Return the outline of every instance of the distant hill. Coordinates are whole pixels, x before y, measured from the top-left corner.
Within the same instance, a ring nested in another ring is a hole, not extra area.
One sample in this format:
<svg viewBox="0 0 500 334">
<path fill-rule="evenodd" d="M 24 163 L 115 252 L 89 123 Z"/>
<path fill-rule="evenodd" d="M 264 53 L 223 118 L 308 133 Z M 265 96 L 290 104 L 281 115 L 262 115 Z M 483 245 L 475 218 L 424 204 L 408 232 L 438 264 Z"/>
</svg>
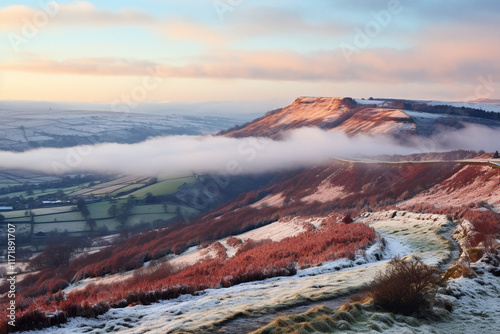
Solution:
<svg viewBox="0 0 500 334">
<path fill-rule="evenodd" d="M 246 124 L 219 133 L 232 137 L 264 136 L 278 139 L 283 131 L 302 127 L 315 126 L 325 129 L 334 129 L 341 130 L 350 135 L 361 134 L 388 134 L 399 136 L 406 134 L 430 135 L 443 128 L 462 128 L 465 122 L 490 126 L 500 126 L 500 113 L 484 110 L 482 104 L 473 104 L 469 103 L 467 107 L 446 102 L 434 102 L 389 99 L 357 100 L 351 98 L 327 97 L 300 97 L 287 107 L 269 112 L 265 115 Z"/>
<path fill-rule="evenodd" d="M 41 147 L 69 147 L 73 146 L 103 143 L 137 143 L 150 137 L 170 135 L 200 135 L 213 133 L 232 126 L 237 123 L 234 119 L 219 117 L 201 117 L 182 115 L 170 115 L 166 116 L 98 111 L 72 111 L 53 110 L 49 111 L 29 110 L 0 110 L 2 121 L 0 125 L 0 150 L 21 151 Z"/>
</svg>

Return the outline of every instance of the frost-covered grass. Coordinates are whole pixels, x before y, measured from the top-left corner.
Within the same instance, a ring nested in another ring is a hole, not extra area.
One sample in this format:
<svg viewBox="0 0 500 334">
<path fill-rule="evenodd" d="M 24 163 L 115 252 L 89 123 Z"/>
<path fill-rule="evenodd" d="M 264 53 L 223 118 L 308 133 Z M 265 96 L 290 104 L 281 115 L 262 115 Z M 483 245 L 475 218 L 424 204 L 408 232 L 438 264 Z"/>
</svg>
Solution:
<svg viewBox="0 0 500 334">
<path fill-rule="evenodd" d="M 447 220 L 447 216 L 435 214 L 414 213 L 405 211 L 393 211 L 367 213 L 361 215 L 358 221 L 364 222 L 368 224 L 380 233 L 384 235 L 397 236 L 399 241 L 402 237 L 407 247 L 419 250 L 418 255 L 426 263 L 432 265 L 438 265 L 448 261 L 451 253 L 450 242 L 440 234 L 446 231 L 450 232 L 456 227 L 453 223 Z"/>
<path fill-rule="evenodd" d="M 344 304 L 340 309 L 334 310 L 324 306 L 314 308 L 304 313 L 283 317 L 279 317 L 270 324 L 251 333 L 254 334 L 307 333 L 316 332 L 327 333 L 377 333 L 381 332 L 386 333 L 403 334 L 418 333 L 440 333 L 430 325 L 424 324 L 416 318 L 406 316 L 396 315 L 376 309 L 370 301 L 364 304 L 358 303 L 348 304 Z"/>
<path fill-rule="evenodd" d="M 336 297 L 351 293 L 370 282 L 373 276 L 385 267 L 387 261 L 396 255 L 403 256 L 414 254 L 421 256 L 426 262 L 433 264 L 448 259 L 449 247 L 437 233 L 442 230 L 449 227 L 445 217 L 437 215 L 424 215 L 396 212 L 388 212 L 367 214 L 360 218 L 371 225 L 385 238 L 387 245 L 383 252 L 383 259 L 379 261 L 383 246 L 380 242 L 373 245 L 366 252 L 365 256 L 358 255 L 354 261 L 345 259 L 325 263 L 321 266 L 300 270 L 294 276 L 272 278 L 257 282 L 249 282 L 226 288 L 208 289 L 195 295 L 184 295 L 178 298 L 147 306 L 140 305 L 121 309 L 113 309 L 96 319 L 86 319 L 80 318 L 72 319 L 60 328 L 49 328 L 35 333 L 105 333 L 119 329 L 119 333 L 169 333 L 187 330 L 198 332 L 203 332 L 217 325 L 240 316 L 256 316 L 276 311 L 309 301 L 317 301 Z"/>
<path fill-rule="evenodd" d="M 432 325 L 443 333 L 469 333 L 473 334 L 486 333 L 498 333 L 500 326 L 500 278 L 494 276 L 490 273 L 485 271 L 485 273 L 473 279 L 462 278 L 454 280 L 449 283 L 448 291 L 450 291 L 452 295 L 441 295 L 454 303 L 454 309 L 447 322 L 436 323 Z"/>
</svg>

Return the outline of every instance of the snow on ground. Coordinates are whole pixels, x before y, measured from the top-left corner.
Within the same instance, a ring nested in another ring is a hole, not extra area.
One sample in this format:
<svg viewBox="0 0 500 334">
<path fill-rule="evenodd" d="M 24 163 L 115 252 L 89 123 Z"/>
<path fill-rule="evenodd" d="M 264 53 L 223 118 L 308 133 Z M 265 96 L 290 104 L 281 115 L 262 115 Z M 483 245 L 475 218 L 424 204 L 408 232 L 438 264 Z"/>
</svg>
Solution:
<svg viewBox="0 0 500 334">
<path fill-rule="evenodd" d="M 82 111 L 74 110 L 70 112 L 62 110 L 52 110 L 48 113 L 37 110 L 27 110 L 19 109 L 15 110 L 2 110 L 2 122 L 0 126 L 0 148 L 4 150 L 26 150 L 32 148 L 32 142 L 41 145 L 63 145 L 64 141 L 59 136 L 68 135 L 79 139 L 79 144 L 87 144 L 95 141 L 95 136 L 99 137 L 99 142 L 124 142 L 137 141 L 144 138 L 135 134 L 137 128 L 147 129 L 153 135 L 162 135 L 179 134 L 179 132 L 203 134 L 212 133 L 225 129 L 239 123 L 238 120 L 220 117 L 211 117 L 207 116 L 195 117 L 171 114 L 170 115 L 134 114 L 120 115 L 120 113 L 101 111 Z"/>
<path fill-rule="evenodd" d="M 389 211 L 368 213 L 363 214 L 355 221 L 365 223 L 374 228 L 377 232 L 382 234 L 386 240 L 393 236 L 397 236 L 397 240 L 404 240 L 406 246 L 410 248 L 419 250 L 417 256 L 421 258 L 426 264 L 437 265 L 448 261 L 451 253 L 450 246 L 450 242 L 440 235 L 441 233 L 450 232 L 455 229 L 455 225 L 447 219 L 446 215 L 416 213 L 393 210 Z"/>
<path fill-rule="evenodd" d="M 496 165 L 496 166 L 500 166 L 500 162 L 493 161 L 489 161 L 490 163 Z"/>
<path fill-rule="evenodd" d="M 404 113 L 407 114 L 413 118 L 417 120 L 420 119 L 437 119 L 447 115 L 440 114 L 436 114 L 421 112 L 404 110 Z"/>
<path fill-rule="evenodd" d="M 295 217 L 291 219 L 281 219 L 276 222 L 270 224 L 239 235 L 233 236 L 244 241 L 251 239 L 257 241 L 265 239 L 270 239 L 273 241 L 279 241 L 285 238 L 295 236 L 305 231 L 308 224 L 312 224 L 317 228 L 325 218 L 307 218 Z M 209 258 L 213 258 L 217 256 L 217 251 L 213 244 L 205 248 L 201 249 L 196 246 L 191 247 L 181 254 L 177 256 L 169 256 L 168 260 L 170 264 L 181 267 L 190 266 Z M 67 287 L 64 291 L 66 293 L 83 288 L 90 283 L 103 284 L 120 282 L 129 278 L 133 275 L 133 271 L 129 271 L 123 273 L 115 274 L 100 278 L 92 278 L 80 281 Z M 237 249 L 229 246 L 227 243 L 227 238 L 218 241 L 226 248 L 227 256 L 230 258 L 236 254 Z"/>
<path fill-rule="evenodd" d="M 269 195 L 258 201 L 249 206 L 251 207 L 261 209 L 267 207 L 282 207 L 285 199 L 282 193 L 277 193 L 279 194 L 275 194 Z"/>
<path fill-rule="evenodd" d="M 197 245 L 190 248 L 186 251 L 178 256 L 170 260 L 169 263 L 175 266 L 185 267 L 193 265 L 205 259 L 217 257 L 217 252 L 213 244 L 208 247 L 203 249 L 199 249 Z"/>
<path fill-rule="evenodd" d="M 290 105 L 286 107 L 280 112 L 267 118 L 266 122 L 269 124 L 273 124 L 273 127 L 277 127 L 297 122 L 305 122 L 317 120 L 330 122 L 338 118 L 343 112 L 347 110 L 346 106 L 342 106 L 342 98 L 329 98 L 307 97 L 299 97 Z"/>
<path fill-rule="evenodd" d="M 317 201 L 323 203 L 344 197 L 350 195 L 344 191 L 344 186 L 332 186 L 330 182 L 326 179 L 319 185 L 316 191 L 312 194 L 308 196 L 303 197 L 301 200 L 307 203 L 311 203 Z"/>
<path fill-rule="evenodd" d="M 378 105 L 383 104 L 387 101 L 381 100 L 373 100 L 359 99 L 355 99 L 355 102 L 359 104 L 366 105 L 374 104 Z"/>
<path fill-rule="evenodd" d="M 402 132 L 412 132 L 416 131 L 416 124 L 412 122 L 412 118 L 401 110 L 397 109 L 373 108 L 366 108 L 355 114 L 335 129 L 343 131 L 348 134 L 353 135 L 361 133 L 377 135 L 378 134 L 386 134 Z"/>
<path fill-rule="evenodd" d="M 450 316 L 449 321 L 433 324 L 433 326 L 444 333 L 462 333 L 467 334 L 492 333 L 498 333 L 500 328 L 500 278 L 493 276 L 489 271 L 473 279 L 462 278 L 451 281 L 448 286 L 453 292 L 453 296 L 441 296 L 453 302 L 454 309 Z"/>
<path fill-rule="evenodd" d="M 368 249 L 365 257 L 358 256 L 354 261 L 343 259 L 337 261 L 325 263 L 321 266 L 297 271 L 296 275 L 289 277 L 279 277 L 256 282 L 246 283 L 227 288 L 205 290 L 196 295 L 185 295 L 173 300 L 169 300 L 147 306 L 140 305 L 121 309 L 113 309 L 95 319 L 74 318 L 59 328 L 52 328 L 31 332 L 39 334 L 54 334 L 81 333 L 102 334 L 113 331 L 118 331 L 125 334 L 140 333 L 171 333 L 186 330 L 195 330 L 199 332 L 215 323 L 232 317 L 239 312 L 268 313 L 280 307 L 295 305 L 304 301 L 331 298 L 349 293 L 369 282 L 376 273 L 384 268 L 386 262 L 396 255 L 401 256 L 416 254 L 432 264 L 448 258 L 450 251 L 447 243 L 437 232 L 451 227 L 445 216 L 418 214 L 398 211 L 366 213 L 358 220 L 364 222 L 375 228 L 387 242 L 383 261 L 377 261 L 375 254 L 380 252 L 381 244 L 375 244 Z"/>
<path fill-rule="evenodd" d="M 93 283 L 98 284 L 107 284 L 118 283 L 124 281 L 132 277 L 133 271 L 129 271 L 127 272 L 121 273 L 105 276 L 106 277 L 88 278 L 71 284 L 63 290 L 64 293 L 68 293 L 74 291 L 80 290 L 84 288 L 89 284 Z"/>
<path fill-rule="evenodd" d="M 273 241 L 279 241 L 285 238 L 295 236 L 302 232 L 304 232 L 308 223 L 316 223 L 317 219 L 323 220 L 323 218 L 309 218 L 295 217 L 290 219 L 288 218 L 283 218 L 275 222 L 270 224 L 250 231 L 239 235 L 234 236 L 243 240 L 251 239 L 257 241 L 265 239 L 270 239 Z"/>
<path fill-rule="evenodd" d="M 228 258 L 229 258 L 233 257 L 236 253 L 238 249 L 234 247 L 228 245 L 227 243 L 227 239 L 223 239 L 225 240 L 220 241 L 222 245 L 226 248 L 226 254 Z"/>
<path fill-rule="evenodd" d="M 500 206 L 500 178 L 497 176 L 491 176 L 487 181 L 473 180 L 466 185 L 458 189 L 448 189 L 440 183 L 431 188 L 418 194 L 407 201 L 402 202 L 397 205 L 403 208 L 422 203 L 434 204 L 436 207 L 449 206 L 460 206 L 466 203 L 476 203 L 481 200 L 483 200 L 497 208 Z M 483 166 L 480 171 L 484 174 L 488 173 L 492 167 Z M 453 180 L 460 173 L 456 173 L 451 177 L 441 183 Z M 475 168 L 475 166 L 467 165 L 460 172 L 465 171 L 471 168 Z"/>
<path fill-rule="evenodd" d="M 325 218 L 307 218 L 295 217 L 291 219 L 281 219 L 276 222 L 270 224 L 239 235 L 233 236 L 244 241 L 251 239 L 257 241 L 265 239 L 270 239 L 273 241 L 279 241 L 285 238 L 295 236 L 305 231 L 308 224 L 312 224 L 317 228 Z M 217 256 L 217 251 L 213 244 L 205 248 L 201 249 L 196 246 L 191 247 L 181 254 L 177 256 L 168 256 L 168 262 L 173 265 L 182 267 L 194 265 L 196 263 L 209 258 L 213 258 Z M 77 290 L 82 289 L 90 283 L 103 284 L 120 282 L 132 277 L 134 271 L 127 271 L 127 272 L 105 276 L 100 278 L 91 278 L 80 281 L 67 287 L 64 291 L 66 293 Z M 230 258 L 236 254 L 237 249 L 229 246 L 227 243 L 227 238 L 218 241 L 226 248 L 227 256 Z"/>
</svg>

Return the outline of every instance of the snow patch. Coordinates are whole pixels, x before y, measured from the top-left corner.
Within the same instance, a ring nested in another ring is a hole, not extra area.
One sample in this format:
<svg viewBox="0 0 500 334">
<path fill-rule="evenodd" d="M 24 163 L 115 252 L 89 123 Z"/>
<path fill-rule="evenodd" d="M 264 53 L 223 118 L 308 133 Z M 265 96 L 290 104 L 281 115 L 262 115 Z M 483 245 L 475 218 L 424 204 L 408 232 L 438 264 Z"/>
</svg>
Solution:
<svg viewBox="0 0 500 334">
<path fill-rule="evenodd" d="M 293 218 L 283 218 L 275 222 L 270 224 L 250 231 L 236 236 L 235 237 L 245 240 L 251 239 L 257 241 L 265 239 L 270 239 L 273 241 L 279 241 L 288 237 L 292 237 L 306 231 L 305 225 L 310 222 L 310 218 L 295 217 Z"/>
<path fill-rule="evenodd" d="M 284 203 L 285 199 L 282 193 L 278 193 L 278 194 L 269 195 L 258 201 L 249 206 L 258 209 L 260 209 L 268 207 L 282 207 Z"/>
<path fill-rule="evenodd" d="M 374 104 L 376 105 L 380 105 L 385 103 L 387 101 L 381 100 L 374 100 L 358 99 L 354 99 L 357 104 L 366 105 Z"/>
</svg>

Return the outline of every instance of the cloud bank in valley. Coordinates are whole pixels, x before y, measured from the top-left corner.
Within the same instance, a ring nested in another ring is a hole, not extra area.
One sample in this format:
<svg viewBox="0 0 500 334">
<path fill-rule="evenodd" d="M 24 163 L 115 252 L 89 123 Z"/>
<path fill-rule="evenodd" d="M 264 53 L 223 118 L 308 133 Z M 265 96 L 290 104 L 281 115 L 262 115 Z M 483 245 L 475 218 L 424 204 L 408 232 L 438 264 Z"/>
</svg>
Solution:
<svg viewBox="0 0 500 334">
<path fill-rule="evenodd" d="M 179 175 L 191 172 L 202 173 L 250 174 L 313 166 L 327 163 L 333 158 L 350 158 L 362 155 L 395 154 L 405 154 L 458 149 L 468 149 L 493 151 L 498 149 L 497 144 L 500 140 L 500 132 L 482 126 L 470 125 L 463 129 L 442 134 L 429 138 L 410 137 L 411 146 L 403 145 L 388 136 L 375 136 L 359 135 L 351 137 L 340 131 L 327 131 L 316 128 L 303 128 L 287 132 L 283 140 L 277 141 L 266 138 L 232 138 L 220 136 L 171 136 L 155 138 L 136 144 L 100 144 L 67 148 L 45 148 L 22 152 L 14 152 L 0 151 L 0 168 L 29 170 L 49 174 L 58 174 L 79 172 L 117 173 L 121 174 L 150 176 L 159 175 Z"/>
</svg>

